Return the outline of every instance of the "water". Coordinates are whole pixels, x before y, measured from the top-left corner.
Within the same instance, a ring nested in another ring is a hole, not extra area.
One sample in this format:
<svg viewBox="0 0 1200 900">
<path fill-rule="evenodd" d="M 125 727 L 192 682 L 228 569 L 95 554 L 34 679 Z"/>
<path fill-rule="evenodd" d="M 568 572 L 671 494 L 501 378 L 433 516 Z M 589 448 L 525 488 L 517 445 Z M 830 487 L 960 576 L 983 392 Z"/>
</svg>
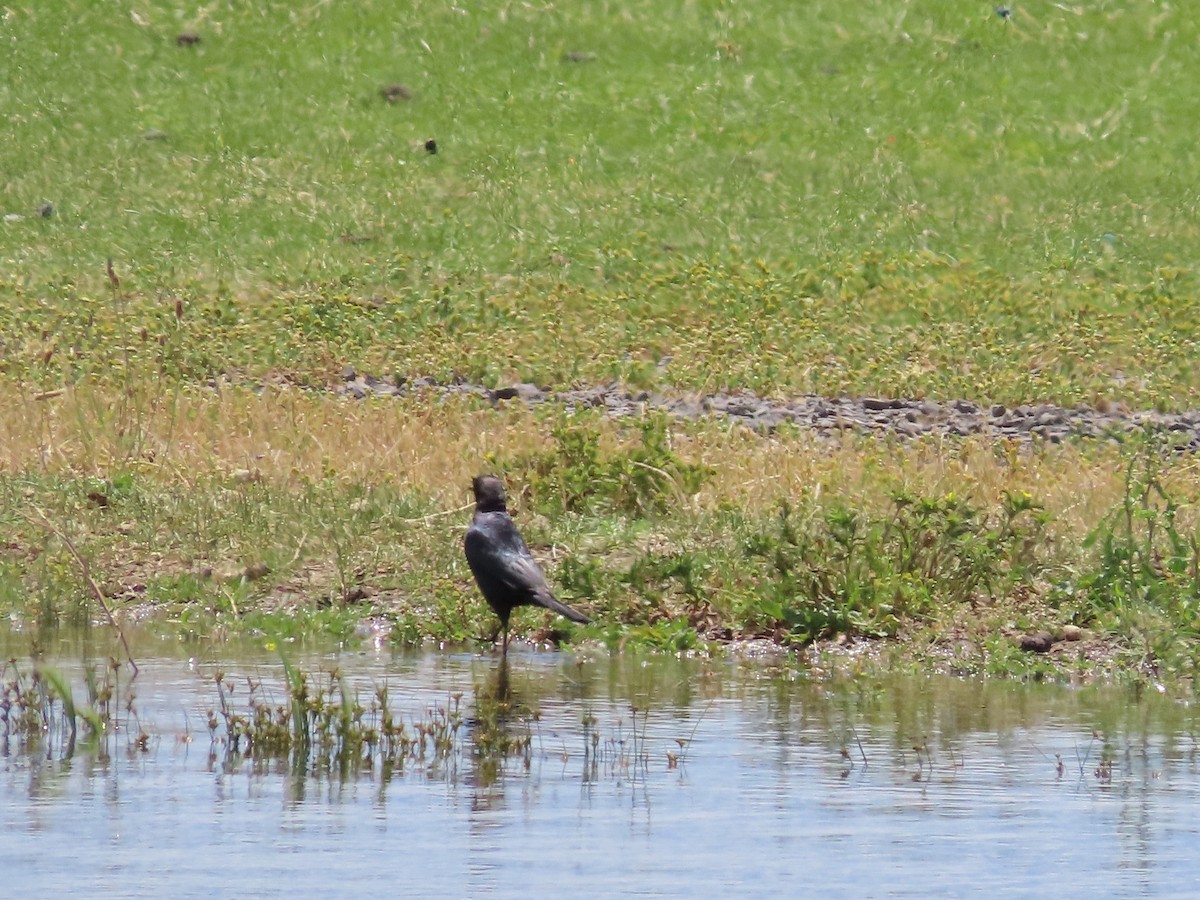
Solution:
<svg viewBox="0 0 1200 900">
<path fill-rule="evenodd" d="M 221 670 L 242 705 L 248 675 L 282 698 L 279 654 L 229 646 L 205 649 L 141 646 L 132 717 L 122 712 L 120 731 L 64 760 L 59 735 L 31 756 L 12 744 L 0 761 L 0 868 L 8 897 L 81 889 L 103 896 L 151 896 L 558 895 L 569 892 L 705 896 L 957 896 L 1001 893 L 1007 896 L 1194 896 L 1200 887 L 1196 858 L 1199 781 L 1195 710 L 1160 695 L 1135 697 L 1129 690 L 1016 685 L 929 677 L 813 682 L 800 670 L 709 661 L 574 657 L 513 652 L 508 684 L 527 715 L 511 717 L 507 730 L 531 737 L 528 756 L 499 758 L 485 747 L 475 713 L 497 687 L 497 658 L 458 653 L 394 654 L 386 650 L 295 656 L 293 663 L 311 673 L 336 665 L 364 697 L 386 682 L 391 710 L 413 723 L 459 706 L 464 719 L 448 756 L 411 761 L 389 775 L 378 765 L 355 774 L 295 772 L 287 762 L 244 759 L 211 742 L 205 722 L 218 701 L 213 675 Z M 76 677 L 88 649 L 75 646 L 58 657 L 61 670 Z M 599 741 L 590 755 L 585 717 L 593 718 Z"/>
</svg>

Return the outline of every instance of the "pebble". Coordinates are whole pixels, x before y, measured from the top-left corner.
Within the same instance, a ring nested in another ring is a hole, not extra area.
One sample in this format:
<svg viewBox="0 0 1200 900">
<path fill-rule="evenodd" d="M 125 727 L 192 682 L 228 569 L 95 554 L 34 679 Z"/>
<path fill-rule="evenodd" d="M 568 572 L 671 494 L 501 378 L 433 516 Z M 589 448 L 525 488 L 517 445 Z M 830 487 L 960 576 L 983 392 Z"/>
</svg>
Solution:
<svg viewBox="0 0 1200 900">
<path fill-rule="evenodd" d="M 977 435 L 1058 443 L 1071 437 L 1114 438 L 1148 428 L 1177 434 L 1180 448 L 1195 452 L 1200 446 L 1200 409 L 1173 413 L 1131 411 L 1119 405 L 1110 405 L 1103 411 L 1084 406 L 1069 408 L 1048 404 L 1031 404 L 1009 407 L 998 403 L 981 406 L 965 399 L 938 401 L 880 397 L 834 398 L 810 395 L 777 400 L 763 398 L 748 390 L 674 397 L 644 390 L 627 390 L 614 383 L 559 391 L 523 382 L 491 389 L 464 381 L 444 382 L 425 376 L 408 378 L 399 375 L 383 378 L 359 372 L 348 366 L 340 373 L 343 380 L 332 388 L 337 393 L 358 399 L 370 396 L 409 396 L 432 393 L 444 396 L 478 396 L 494 404 L 503 400 L 534 406 L 553 402 L 569 409 L 599 408 L 615 418 L 637 416 L 656 409 L 683 421 L 709 417 L 728 420 L 768 434 L 785 421 L 825 436 L 851 431 L 915 438 L 927 435 Z"/>
</svg>

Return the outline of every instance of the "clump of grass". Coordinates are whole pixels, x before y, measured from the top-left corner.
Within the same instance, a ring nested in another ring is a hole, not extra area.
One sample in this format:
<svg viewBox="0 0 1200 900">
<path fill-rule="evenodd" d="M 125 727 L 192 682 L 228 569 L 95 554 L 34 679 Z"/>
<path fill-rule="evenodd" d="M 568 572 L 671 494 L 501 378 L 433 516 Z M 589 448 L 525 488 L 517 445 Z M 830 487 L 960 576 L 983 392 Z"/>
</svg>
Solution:
<svg viewBox="0 0 1200 900">
<path fill-rule="evenodd" d="M 667 416 L 660 413 L 645 416 L 632 429 L 632 436 L 613 449 L 604 447 L 603 433 L 595 418 L 578 416 L 564 419 L 551 426 L 551 447 L 498 462 L 499 466 L 521 485 L 533 508 L 548 515 L 594 511 L 641 516 L 664 512 L 699 491 L 711 474 L 708 466 L 682 458 L 672 446 L 673 437 Z"/>
<path fill-rule="evenodd" d="M 35 650 L 28 669 L 23 668 L 16 659 L 8 659 L 0 670 L 0 747 L 5 755 L 43 753 L 49 758 L 70 759 L 77 750 L 80 722 L 85 726 L 84 743 L 90 750 L 103 749 L 102 740 L 113 731 L 119 712 L 121 663 L 111 658 L 98 678 L 94 665 L 85 669 L 87 692 L 87 703 L 78 703 L 72 685 L 61 670 L 46 663 Z M 124 710 L 133 727 L 126 729 L 139 749 L 145 749 L 148 738 L 138 725 L 134 702 L 136 695 L 131 686 L 126 684 L 123 698 Z"/>
<path fill-rule="evenodd" d="M 45 708 L 38 675 L 33 671 L 23 672 L 14 658 L 4 663 L 2 680 L 0 680 L 0 720 L 3 724 L 3 748 L 6 756 L 10 750 L 10 742 L 15 739 L 23 745 L 31 741 L 38 742 L 49 725 L 47 717 L 43 715 Z"/>
<path fill-rule="evenodd" d="M 214 675 L 219 707 L 209 711 L 208 724 L 213 756 L 220 749 L 229 764 L 238 759 L 289 761 L 293 770 L 318 775 L 336 774 L 343 777 L 378 768 L 384 773 L 399 772 L 410 762 L 430 766 L 452 763 L 455 752 L 460 748 L 463 717 L 460 705 L 461 695 L 452 696 L 447 705 L 431 707 L 425 716 L 406 723 L 391 712 L 387 685 L 379 685 L 364 704 L 340 670 L 332 669 L 315 677 L 285 664 L 284 697 L 274 701 L 262 679 L 245 678 L 245 702 L 241 710 L 234 703 L 237 685 L 221 671 Z"/>
<path fill-rule="evenodd" d="M 871 503 L 816 502 L 811 496 L 781 500 L 773 513 L 748 513 L 731 505 L 688 518 L 686 527 L 667 527 L 648 533 L 629 530 L 610 538 L 617 545 L 627 541 L 641 546 L 632 555 L 623 547 L 604 557 L 564 559 L 557 573 L 564 592 L 581 599 L 593 609 L 608 609 L 608 641 L 618 646 L 629 640 L 675 653 L 706 650 L 710 642 L 764 636 L 792 645 L 830 637 L 892 637 L 904 629 L 950 618 L 962 607 L 991 607 L 998 599 L 1033 590 L 1052 568 L 1053 557 L 1046 536 L 1049 515 L 1033 497 L 1023 492 L 1004 492 L 996 508 L 954 493 L 929 496 L 894 490 L 882 506 Z"/>
<path fill-rule="evenodd" d="M 1087 536 L 1083 545 L 1091 553 L 1072 579 L 1059 585 L 1063 605 L 1073 608 L 1082 620 L 1093 622 L 1124 639 L 1142 666 L 1154 673 L 1197 677 L 1196 641 L 1200 636 L 1200 505 L 1194 492 L 1170 477 L 1170 458 L 1177 453 L 1176 440 L 1150 431 L 1126 444 L 1124 467 L 1124 490 L 1119 502 Z"/>
<path fill-rule="evenodd" d="M 937 607 L 972 605 L 982 598 L 1005 594 L 1039 570 L 1042 535 L 1046 519 L 1037 502 L 1027 495 L 1005 495 L 1001 509 L 992 515 L 958 494 L 924 498 L 900 492 L 891 496 L 892 509 L 882 516 L 840 505 L 798 516 L 789 501 L 782 502 L 773 524 L 749 536 L 744 545 L 749 558 L 763 562 L 756 579 L 757 615 L 785 626 L 792 637 L 802 641 L 839 634 L 883 637 L 893 635 L 906 623 L 926 621 Z"/>
</svg>

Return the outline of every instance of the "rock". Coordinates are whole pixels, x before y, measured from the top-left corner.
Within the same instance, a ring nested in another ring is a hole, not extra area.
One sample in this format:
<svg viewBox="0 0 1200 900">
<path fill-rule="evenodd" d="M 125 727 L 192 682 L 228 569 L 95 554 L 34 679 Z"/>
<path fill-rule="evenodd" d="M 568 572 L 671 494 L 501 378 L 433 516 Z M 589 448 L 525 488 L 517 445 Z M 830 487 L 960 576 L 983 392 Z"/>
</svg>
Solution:
<svg viewBox="0 0 1200 900">
<path fill-rule="evenodd" d="M 1080 641 L 1083 637 L 1083 631 L 1079 626 L 1072 624 L 1067 624 L 1062 627 L 1061 632 L 1061 640 L 1066 641 Z"/>
<path fill-rule="evenodd" d="M 773 433 L 783 419 L 783 414 L 777 410 L 767 409 L 760 409 L 755 413 L 750 423 L 751 427 L 758 431 L 766 433 Z"/>
<path fill-rule="evenodd" d="M 873 398 L 865 398 L 860 402 L 863 408 L 870 411 L 878 411 L 899 409 L 903 409 L 906 405 L 903 401 L 891 399 Z"/>
<path fill-rule="evenodd" d="M 1018 640 L 1018 644 L 1021 650 L 1028 652 L 1045 653 L 1049 651 L 1053 645 L 1054 641 L 1052 635 L 1048 632 L 1043 630 L 1035 633 L 1022 635 Z"/>
<path fill-rule="evenodd" d="M 678 399 L 676 400 L 666 400 L 664 404 L 666 409 L 675 417 L 681 419 L 697 419 L 705 414 L 705 410 L 699 402 L 692 400 Z"/>
<path fill-rule="evenodd" d="M 842 431 L 913 438 L 928 435 L 958 437 L 985 432 L 991 436 L 1016 441 L 1058 443 L 1071 438 L 1119 438 L 1131 430 L 1147 427 L 1177 435 L 1175 452 L 1200 453 L 1200 409 L 1181 413 L 1132 412 L 1099 402 L 1096 409 L 1080 406 L 1069 409 L 1049 404 L 1023 405 L 1012 408 L 1000 403 L 981 407 L 967 400 L 934 401 L 879 397 L 855 398 L 806 395 L 789 399 L 764 399 L 750 389 L 684 397 L 666 395 L 656 390 L 628 390 L 616 382 L 558 390 L 521 382 L 492 390 L 459 374 L 449 383 L 426 376 L 412 377 L 396 374 L 381 378 L 346 366 L 341 372 L 341 382 L 329 388 L 342 396 L 357 398 L 394 395 L 406 396 L 428 390 L 440 402 L 455 396 L 481 397 L 491 401 L 514 400 L 529 405 L 553 403 L 570 410 L 599 408 L 612 418 L 625 418 L 656 410 L 677 419 L 720 418 L 767 433 L 783 422 L 793 423 L 827 439 Z M 259 392 L 277 382 L 268 379 L 254 380 L 239 371 L 208 382 L 215 389 L 238 381 Z M 20 221 L 24 216 L 8 214 L 4 221 Z"/>
</svg>

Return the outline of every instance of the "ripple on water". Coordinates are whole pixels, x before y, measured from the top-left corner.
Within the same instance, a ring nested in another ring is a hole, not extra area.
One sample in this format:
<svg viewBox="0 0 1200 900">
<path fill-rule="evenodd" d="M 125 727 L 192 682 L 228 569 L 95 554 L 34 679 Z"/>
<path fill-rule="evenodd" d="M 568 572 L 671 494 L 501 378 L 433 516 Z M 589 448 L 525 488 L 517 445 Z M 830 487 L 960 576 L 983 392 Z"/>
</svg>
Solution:
<svg viewBox="0 0 1200 900">
<path fill-rule="evenodd" d="M 437 764 L 413 761 L 388 778 L 377 768 L 346 777 L 294 773 L 286 762 L 259 763 L 211 754 L 206 720 L 217 699 L 212 675 L 220 669 L 231 682 L 251 675 L 282 699 L 282 664 L 268 653 L 229 651 L 229 658 L 196 660 L 166 656 L 143 660 L 131 719 L 98 750 L 81 749 L 69 760 L 11 751 L 0 759 L 0 857 L 9 894 L 18 895 L 87 887 L 107 896 L 338 895 L 365 893 L 526 896 L 570 891 L 691 894 L 886 896 L 983 894 L 1191 895 L 1197 887 L 1194 812 L 1200 799 L 1193 709 L 1158 696 L 1137 700 L 1119 689 L 1070 689 L 925 677 L 817 684 L 710 661 L 602 659 L 584 663 L 556 654 L 513 654 L 507 677 L 523 714 L 502 726 L 531 736 L 528 758 L 489 759 L 476 706 L 496 688 L 496 658 L 469 654 L 360 652 L 303 657 L 292 662 L 312 673 L 336 664 L 364 698 L 386 680 L 393 711 L 414 721 L 461 698 L 464 717 L 451 755 Z M 144 753 L 129 737 L 137 725 L 151 736 Z M 78 677 L 78 654 L 60 659 L 61 670 Z M 599 735 L 593 760 L 585 717 Z"/>
</svg>

